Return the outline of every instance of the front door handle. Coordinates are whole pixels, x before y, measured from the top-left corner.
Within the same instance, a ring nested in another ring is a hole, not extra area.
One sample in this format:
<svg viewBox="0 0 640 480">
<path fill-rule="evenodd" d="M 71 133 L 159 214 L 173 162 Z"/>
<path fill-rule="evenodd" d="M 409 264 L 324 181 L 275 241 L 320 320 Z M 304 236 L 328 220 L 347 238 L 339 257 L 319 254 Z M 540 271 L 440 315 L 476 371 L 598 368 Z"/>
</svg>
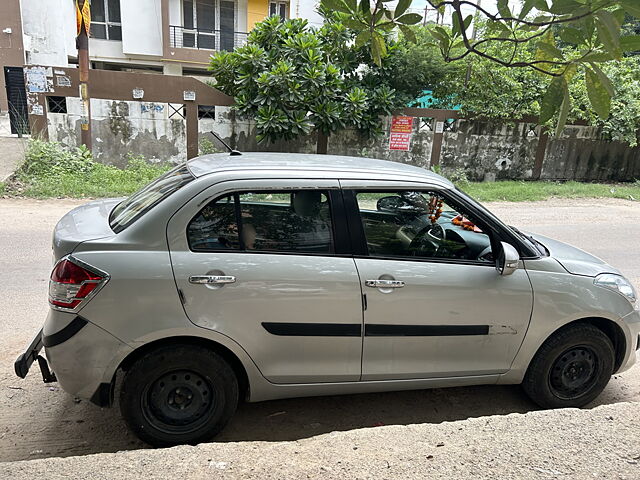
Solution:
<svg viewBox="0 0 640 480">
<path fill-rule="evenodd" d="M 398 280 L 385 280 L 380 279 L 376 280 L 366 280 L 365 283 L 366 286 L 374 288 L 401 288 L 405 286 L 405 282 Z"/>
<path fill-rule="evenodd" d="M 228 284 L 236 282 L 236 276 L 206 275 L 195 275 L 189 277 L 189 282 L 193 284 Z"/>
</svg>

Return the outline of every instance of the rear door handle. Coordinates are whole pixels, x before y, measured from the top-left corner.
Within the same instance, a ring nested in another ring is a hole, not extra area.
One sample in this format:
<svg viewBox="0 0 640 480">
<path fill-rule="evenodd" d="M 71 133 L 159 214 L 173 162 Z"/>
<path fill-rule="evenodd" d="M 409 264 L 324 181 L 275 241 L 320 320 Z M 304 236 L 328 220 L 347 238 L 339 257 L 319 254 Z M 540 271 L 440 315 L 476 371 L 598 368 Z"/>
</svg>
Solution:
<svg viewBox="0 0 640 480">
<path fill-rule="evenodd" d="M 195 275 L 189 277 L 189 282 L 193 284 L 228 284 L 236 282 L 236 276 L 229 276 L 207 275 Z"/>
<path fill-rule="evenodd" d="M 365 283 L 366 286 L 374 288 L 401 288 L 405 286 L 405 282 L 398 280 L 383 280 L 377 279 L 379 280 L 366 280 Z"/>
</svg>

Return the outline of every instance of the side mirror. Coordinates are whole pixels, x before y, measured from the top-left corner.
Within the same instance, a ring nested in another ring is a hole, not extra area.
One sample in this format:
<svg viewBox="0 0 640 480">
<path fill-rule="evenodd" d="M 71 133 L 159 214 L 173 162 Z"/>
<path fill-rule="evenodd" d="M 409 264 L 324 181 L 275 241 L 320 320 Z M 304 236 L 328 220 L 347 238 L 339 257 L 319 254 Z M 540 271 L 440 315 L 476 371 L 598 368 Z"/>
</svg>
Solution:
<svg viewBox="0 0 640 480">
<path fill-rule="evenodd" d="M 499 274 L 503 276 L 510 275 L 518 268 L 520 257 L 516 249 L 511 245 L 502 241 L 500 245 L 501 250 L 496 259 L 496 269 Z"/>
</svg>

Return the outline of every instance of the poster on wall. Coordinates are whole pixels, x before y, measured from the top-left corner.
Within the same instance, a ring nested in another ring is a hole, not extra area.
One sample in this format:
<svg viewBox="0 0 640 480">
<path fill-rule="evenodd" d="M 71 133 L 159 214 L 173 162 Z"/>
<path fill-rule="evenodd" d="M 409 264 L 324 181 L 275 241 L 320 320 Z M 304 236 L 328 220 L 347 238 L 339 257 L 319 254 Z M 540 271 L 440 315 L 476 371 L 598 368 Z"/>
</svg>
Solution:
<svg viewBox="0 0 640 480">
<path fill-rule="evenodd" d="M 409 116 L 394 116 L 392 117 L 389 141 L 389 150 L 409 151 L 410 147 L 413 128 L 413 117 Z"/>
<path fill-rule="evenodd" d="M 47 92 L 48 88 L 46 70 L 44 67 L 31 67 L 26 70 L 26 88 L 28 92 L 33 93 L 40 93 Z"/>
</svg>

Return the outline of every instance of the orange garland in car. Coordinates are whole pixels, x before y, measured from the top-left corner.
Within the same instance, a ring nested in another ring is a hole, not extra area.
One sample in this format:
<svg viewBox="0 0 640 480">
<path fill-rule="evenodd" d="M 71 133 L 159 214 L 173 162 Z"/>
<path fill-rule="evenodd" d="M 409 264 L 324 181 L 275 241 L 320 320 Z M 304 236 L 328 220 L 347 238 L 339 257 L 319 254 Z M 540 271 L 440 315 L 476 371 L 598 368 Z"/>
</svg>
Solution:
<svg viewBox="0 0 640 480">
<path fill-rule="evenodd" d="M 478 233 L 483 233 L 481 229 L 474 224 L 463 216 L 459 215 L 453 218 L 451 222 L 455 225 L 460 226 L 465 230 L 472 231 Z"/>
<path fill-rule="evenodd" d="M 429 218 L 432 224 L 435 224 L 440 217 L 442 213 L 443 200 L 435 196 L 432 196 L 429 203 Z"/>
</svg>

